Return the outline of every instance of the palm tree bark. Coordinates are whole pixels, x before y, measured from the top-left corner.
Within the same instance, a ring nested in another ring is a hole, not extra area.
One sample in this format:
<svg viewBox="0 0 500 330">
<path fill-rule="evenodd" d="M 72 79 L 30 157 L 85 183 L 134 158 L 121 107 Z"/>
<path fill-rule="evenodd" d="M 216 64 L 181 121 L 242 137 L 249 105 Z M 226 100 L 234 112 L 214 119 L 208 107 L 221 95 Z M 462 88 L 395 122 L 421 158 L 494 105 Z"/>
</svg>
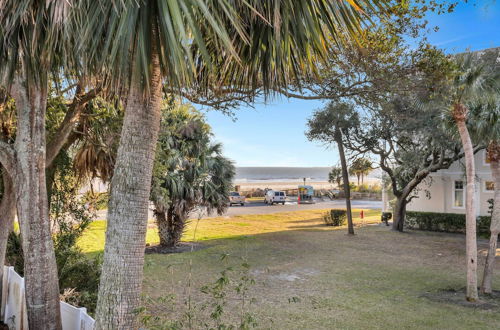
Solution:
<svg viewBox="0 0 500 330">
<path fill-rule="evenodd" d="M 31 328 L 61 329 L 59 290 L 57 270 L 49 219 L 45 172 L 45 154 L 46 148 L 45 125 L 45 115 L 47 100 L 47 90 L 43 83 L 37 84 L 27 79 L 20 82 L 19 78 L 13 86 L 12 95 L 16 102 L 17 118 L 17 128 L 15 145 L 15 165 L 11 170 L 13 181 L 15 185 L 16 204 L 20 223 L 22 242 L 25 263 L 24 268 L 27 311 L 29 324 Z"/>
<path fill-rule="evenodd" d="M 481 292 L 488 294 L 492 294 L 492 280 L 496 254 L 498 237 L 500 233 L 500 144 L 493 142 L 489 144 L 488 153 L 490 161 L 490 166 L 494 182 L 494 188 L 495 186 L 493 209 L 491 217 L 490 231 L 491 233 L 488 252 L 486 260 L 481 288 Z"/>
<path fill-rule="evenodd" d="M 466 124 L 467 108 L 462 104 L 458 103 L 454 105 L 453 116 L 458 129 L 464 151 L 466 171 L 466 255 L 467 275 L 466 298 L 469 301 L 478 301 L 477 275 L 477 249 L 476 226 L 475 186 L 475 175 L 474 152 L 470 136 Z"/>
<path fill-rule="evenodd" d="M 16 205 L 14 189 L 10 175 L 9 175 L 4 168 L 2 174 L 3 190 L 3 194 L 2 199 L 0 203 L 0 296 L 2 291 L 3 277 L 3 266 L 5 263 L 5 258 L 6 254 L 8 237 L 13 228 L 13 224 L 16 212 Z"/>
<path fill-rule="evenodd" d="M 150 74 L 149 91 L 145 93 L 140 75 L 137 71 L 133 75 L 127 99 L 123 124 L 114 173 L 111 183 L 111 190 L 107 220 L 106 243 L 96 313 L 96 329 L 137 329 L 135 310 L 139 307 L 142 282 L 145 242 L 145 236 L 147 228 L 148 210 L 153 163 L 160 122 L 161 90 L 162 89 L 158 51 L 154 45 L 152 50 L 153 64 Z"/>
<path fill-rule="evenodd" d="M 180 216 L 175 212 L 175 208 L 171 206 L 165 211 L 156 211 L 155 214 L 157 222 L 160 241 L 160 246 L 170 248 L 175 248 L 179 243 L 183 233 L 185 225 L 186 220 L 184 219 L 187 217 Z"/>
<path fill-rule="evenodd" d="M 172 213 L 168 211 L 163 211 L 165 210 L 160 211 L 157 209 L 155 213 L 156 220 L 158 229 L 159 239 L 160 243 L 159 241 L 160 246 L 168 247 L 171 240 L 169 235 L 170 231 L 169 228 L 171 220 L 168 218 L 170 218 Z"/>
<path fill-rule="evenodd" d="M 346 158 L 344 148 L 342 141 L 342 133 L 338 128 L 335 133 L 335 138 L 338 148 L 341 162 L 343 182 L 344 188 L 344 192 L 346 203 L 347 216 L 348 224 L 348 234 L 354 235 L 354 231 L 352 215 L 350 196 L 350 192 L 349 177 Z"/>
</svg>

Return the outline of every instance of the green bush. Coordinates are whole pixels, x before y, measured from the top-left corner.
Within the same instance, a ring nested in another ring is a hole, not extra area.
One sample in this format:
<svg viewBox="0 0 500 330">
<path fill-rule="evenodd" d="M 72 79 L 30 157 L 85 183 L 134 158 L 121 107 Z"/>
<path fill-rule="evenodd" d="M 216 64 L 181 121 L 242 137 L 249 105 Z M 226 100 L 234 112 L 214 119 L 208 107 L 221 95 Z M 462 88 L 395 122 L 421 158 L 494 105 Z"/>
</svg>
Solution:
<svg viewBox="0 0 500 330">
<path fill-rule="evenodd" d="M 329 226 L 341 226 L 345 224 L 347 219 L 347 214 L 346 210 L 340 209 L 332 209 L 323 216 L 323 220 L 324 220 L 326 225 Z"/>
<path fill-rule="evenodd" d="M 407 228 L 412 229 L 456 233 L 465 233 L 465 225 L 466 221 L 465 214 L 446 213 L 424 212 L 419 212 L 407 211 L 405 224 Z M 491 219 L 491 216 L 479 216 L 476 221 L 477 225 L 477 235 L 489 235 L 489 231 Z"/>
<path fill-rule="evenodd" d="M 367 193 L 381 193 L 381 186 L 377 184 L 372 185 L 364 184 L 356 185 L 353 183 L 351 183 L 351 190 L 352 192 Z"/>
<path fill-rule="evenodd" d="M 392 213 L 390 212 L 382 212 L 381 217 L 381 222 L 385 222 L 386 224 L 387 226 L 388 224 L 388 222 L 391 218 L 392 220 Z"/>
<path fill-rule="evenodd" d="M 109 192 L 93 193 L 90 191 L 88 191 L 83 195 L 82 200 L 83 202 L 91 207 L 95 210 L 102 210 L 107 209 L 109 200 Z"/>
</svg>

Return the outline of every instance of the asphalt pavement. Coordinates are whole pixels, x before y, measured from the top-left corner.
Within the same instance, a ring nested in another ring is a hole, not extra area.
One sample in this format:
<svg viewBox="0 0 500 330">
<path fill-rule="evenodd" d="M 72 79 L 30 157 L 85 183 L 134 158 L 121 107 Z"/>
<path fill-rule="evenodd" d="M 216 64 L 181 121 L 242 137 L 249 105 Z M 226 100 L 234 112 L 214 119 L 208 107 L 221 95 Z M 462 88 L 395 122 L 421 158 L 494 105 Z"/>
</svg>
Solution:
<svg viewBox="0 0 500 330">
<path fill-rule="evenodd" d="M 226 216 L 253 214 L 265 214 L 296 211 L 303 210 L 338 208 L 345 208 L 345 200 L 340 199 L 336 200 L 323 199 L 325 200 L 316 199 L 314 204 L 299 204 L 293 199 L 286 202 L 285 205 L 278 204 L 272 205 L 268 205 L 260 201 L 247 201 L 244 206 L 237 205 L 229 207 L 225 215 Z M 352 208 L 367 209 L 382 209 L 382 201 L 352 200 L 351 201 Z"/>
<path fill-rule="evenodd" d="M 236 205 L 229 207 L 223 216 L 230 216 L 252 214 L 266 214 L 304 210 L 336 208 L 345 208 L 345 200 L 341 199 L 332 200 L 326 199 L 315 199 L 315 204 L 298 204 L 295 198 L 289 197 L 284 205 L 278 204 L 272 205 L 268 205 L 261 201 L 247 201 L 244 206 Z M 382 201 L 355 200 L 351 200 L 352 208 L 365 209 L 382 209 Z M 106 219 L 106 214 L 107 210 L 98 211 L 97 219 Z M 153 208 L 150 204 L 149 219 L 153 219 Z M 191 217 L 196 218 L 198 214 L 194 213 Z M 211 217 L 203 213 L 203 218 Z"/>
</svg>

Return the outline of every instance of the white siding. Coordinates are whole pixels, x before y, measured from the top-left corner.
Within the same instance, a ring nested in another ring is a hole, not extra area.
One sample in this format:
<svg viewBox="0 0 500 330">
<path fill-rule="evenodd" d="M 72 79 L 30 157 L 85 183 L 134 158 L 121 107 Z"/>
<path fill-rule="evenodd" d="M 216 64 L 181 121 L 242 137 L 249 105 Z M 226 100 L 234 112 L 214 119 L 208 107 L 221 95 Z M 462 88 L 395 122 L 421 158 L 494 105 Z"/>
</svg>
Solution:
<svg viewBox="0 0 500 330">
<path fill-rule="evenodd" d="M 452 213 L 465 213 L 465 208 L 458 208 L 453 205 L 454 199 L 454 181 L 465 181 L 463 161 L 457 161 L 446 170 L 441 170 L 430 175 L 424 182 L 419 185 L 417 194 L 418 198 L 414 198 L 408 205 L 407 209 L 411 211 L 437 212 Z M 488 199 L 493 198 L 493 193 L 484 191 L 485 181 L 492 181 L 491 171 L 488 164 L 485 163 L 486 150 L 482 150 L 475 155 L 476 177 L 476 205 L 478 215 L 488 215 Z M 426 191 L 430 193 L 430 199 L 426 197 Z"/>
</svg>

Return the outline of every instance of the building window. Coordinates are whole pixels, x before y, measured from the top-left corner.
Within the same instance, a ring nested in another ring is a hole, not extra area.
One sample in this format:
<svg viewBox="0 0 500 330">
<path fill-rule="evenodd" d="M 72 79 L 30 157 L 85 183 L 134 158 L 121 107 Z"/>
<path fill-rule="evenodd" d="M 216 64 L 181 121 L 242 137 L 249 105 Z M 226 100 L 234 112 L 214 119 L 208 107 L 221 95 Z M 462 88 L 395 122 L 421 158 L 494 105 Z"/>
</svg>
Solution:
<svg viewBox="0 0 500 330">
<path fill-rule="evenodd" d="M 453 206 L 457 208 L 463 208 L 465 204 L 464 202 L 465 200 L 464 181 L 454 181 L 454 193 Z"/>
<path fill-rule="evenodd" d="M 488 192 L 493 192 L 494 190 L 494 182 L 492 181 L 485 181 L 485 191 Z"/>
</svg>

